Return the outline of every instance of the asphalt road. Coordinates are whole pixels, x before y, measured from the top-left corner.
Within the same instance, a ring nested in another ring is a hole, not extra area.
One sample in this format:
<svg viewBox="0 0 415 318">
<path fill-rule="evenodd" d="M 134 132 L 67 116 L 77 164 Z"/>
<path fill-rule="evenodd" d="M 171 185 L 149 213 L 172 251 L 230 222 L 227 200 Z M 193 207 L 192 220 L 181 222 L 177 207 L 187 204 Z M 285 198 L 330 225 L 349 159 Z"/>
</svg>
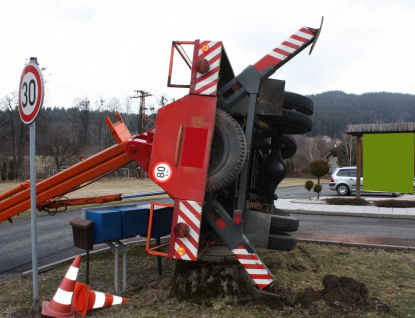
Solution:
<svg viewBox="0 0 415 318">
<path fill-rule="evenodd" d="M 300 221 L 300 229 L 294 235 L 300 238 L 322 239 L 329 240 L 347 240 L 354 242 L 388 245 L 415 246 L 415 220 L 406 220 L 371 218 L 313 215 L 299 214 L 295 215 Z M 76 217 L 81 216 L 81 210 L 57 214 L 52 217 L 47 215 L 38 218 L 37 226 L 38 234 L 38 265 L 42 266 L 85 252 L 83 250 L 73 247 L 73 238 L 72 229 L 69 222 Z M 32 265 L 31 256 L 30 218 L 23 220 L 17 220 L 12 224 L 8 222 L 0 223 L 0 280 L 10 277 L 31 269 Z M 284 188 L 276 190 L 280 198 L 308 198 L 308 193 L 303 186 Z M 323 185 L 322 196 L 337 196 L 336 192 L 328 190 L 328 185 Z M 104 244 L 94 246 L 94 250 L 105 247 Z M 149 204 L 143 201 L 139 204 Z"/>
<path fill-rule="evenodd" d="M 81 253 L 85 253 L 85 250 L 74 247 L 72 228 L 69 223 L 76 217 L 81 217 L 82 213 L 80 209 L 68 212 L 56 214 L 55 216 L 49 216 L 46 214 L 37 218 L 38 264 L 39 267 L 71 257 Z M 4 279 L 32 269 L 31 221 L 30 218 L 21 220 L 15 220 L 14 223 L 4 222 L 0 223 L 0 281 Z M 94 245 L 94 250 L 105 248 L 106 244 Z M 163 202 L 172 201 L 167 199 L 156 200 L 154 201 Z M 138 205 L 144 205 L 150 202 L 142 201 Z"/>
<path fill-rule="evenodd" d="M 399 219 L 373 218 L 342 216 L 319 215 L 301 214 L 290 214 L 299 219 L 299 230 L 293 234 L 298 238 L 317 240 L 366 244 L 387 245 L 407 247 L 415 247 L 415 220 Z"/>
</svg>

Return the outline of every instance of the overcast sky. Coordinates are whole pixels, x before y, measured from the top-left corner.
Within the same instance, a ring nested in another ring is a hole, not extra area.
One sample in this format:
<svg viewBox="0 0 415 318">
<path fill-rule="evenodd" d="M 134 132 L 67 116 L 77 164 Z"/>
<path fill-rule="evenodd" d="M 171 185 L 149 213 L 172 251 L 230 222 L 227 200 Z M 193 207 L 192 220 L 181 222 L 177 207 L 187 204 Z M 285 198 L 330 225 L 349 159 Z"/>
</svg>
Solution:
<svg viewBox="0 0 415 318">
<path fill-rule="evenodd" d="M 171 98 L 179 98 L 187 93 L 187 89 L 166 88 L 170 54 L 171 40 L 192 41 L 196 39 L 222 40 L 235 73 L 239 74 L 246 66 L 254 63 L 303 26 L 318 28 L 323 15 L 324 20 L 323 30 L 312 55 L 308 55 L 308 49 L 293 59 L 274 74 L 273 78 L 286 80 L 286 90 L 302 94 L 314 94 L 332 90 L 340 90 L 350 93 L 357 93 L 385 91 L 415 94 L 415 41 L 412 28 L 415 15 L 415 1 L 411 0 L 311 0 L 297 0 L 249 1 L 243 0 L 199 1 L 79 0 L 21 0 L 0 1 L 0 98 L 18 88 L 20 76 L 26 60 L 33 55 L 37 57 L 41 67 L 48 67 L 44 74 L 48 81 L 44 106 L 73 106 L 75 98 L 88 96 L 93 103 L 100 98 L 118 97 L 122 103 L 138 89 L 148 91 L 157 96 L 164 94 Z M 189 75 L 176 63 L 172 78 L 176 83 L 189 84 Z"/>
</svg>

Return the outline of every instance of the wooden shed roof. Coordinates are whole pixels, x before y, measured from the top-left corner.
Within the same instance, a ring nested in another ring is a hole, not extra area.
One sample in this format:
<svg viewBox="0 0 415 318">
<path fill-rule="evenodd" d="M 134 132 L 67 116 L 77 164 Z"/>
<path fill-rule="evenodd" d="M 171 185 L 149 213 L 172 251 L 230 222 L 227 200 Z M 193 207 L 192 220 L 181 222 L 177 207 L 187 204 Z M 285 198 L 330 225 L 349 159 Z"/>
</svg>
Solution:
<svg viewBox="0 0 415 318">
<path fill-rule="evenodd" d="M 367 134 L 371 133 L 373 134 L 378 133 L 400 133 L 415 132 L 415 122 L 408 122 L 404 123 L 392 123 L 372 124 L 368 124 L 346 125 L 346 133 L 350 135 L 359 136 L 363 134 Z"/>
</svg>

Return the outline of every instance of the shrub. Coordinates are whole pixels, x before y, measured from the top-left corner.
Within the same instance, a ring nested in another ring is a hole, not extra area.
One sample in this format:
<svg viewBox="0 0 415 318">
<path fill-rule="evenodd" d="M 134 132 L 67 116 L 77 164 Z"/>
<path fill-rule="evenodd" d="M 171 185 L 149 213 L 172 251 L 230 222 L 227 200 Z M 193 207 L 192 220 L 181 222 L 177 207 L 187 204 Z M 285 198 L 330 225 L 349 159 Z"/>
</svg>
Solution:
<svg viewBox="0 0 415 318">
<path fill-rule="evenodd" d="M 315 184 L 313 189 L 315 193 L 316 191 L 317 195 L 317 199 L 319 199 L 319 193 L 321 192 L 322 188 L 323 187 L 319 184 Z"/>
<path fill-rule="evenodd" d="M 374 205 L 378 207 L 390 207 L 390 208 L 394 207 L 407 208 L 411 208 L 415 207 L 415 201 L 407 200 L 379 200 L 374 202 Z"/>
<path fill-rule="evenodd" d="M 311 194 L 310 192 L 313 187 L 314 183 L 310 180 L 307 180 L 305 183 L 305 189 L 309 191 L 309 201 L 310 199 L 310 194 Z"/>
<path fill-rule="evenodd" d="M 370 203 L 370 202 L 364 199 L 359 198 L 361 199 L 354 198 L 350 199 L 346 198 L 329 198 L 325 199 L 325 201 L 326 203 L 336 205 L 354 205 L 358 206 L 363 205 L 369 205 Z"/>
<path fill-rule="evenodd" d="M 318 178 L 318 184 L 320 184 L 320 178 L 325 175 L 329 172 L 329 165 L 327 161 L 323 159 L 316 159 L 311 162 L 310 163 L 309 167 L 310 169 L 310 173 Z"/>
</svg>

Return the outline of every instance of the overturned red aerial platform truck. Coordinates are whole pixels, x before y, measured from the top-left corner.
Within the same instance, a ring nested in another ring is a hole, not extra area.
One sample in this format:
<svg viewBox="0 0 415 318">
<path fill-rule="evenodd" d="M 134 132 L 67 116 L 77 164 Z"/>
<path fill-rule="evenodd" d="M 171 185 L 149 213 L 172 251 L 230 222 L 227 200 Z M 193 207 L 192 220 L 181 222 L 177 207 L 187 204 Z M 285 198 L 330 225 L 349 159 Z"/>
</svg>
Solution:
<svg viewBox="0 0 415 318">
<path fill-rule="evenodd" d="M 274 206 L 276 188 L 286 175 L 284 160 L 293 156 L 296 150 L 296 143 L 291 135 L 307 133 L 312 129 L 313 102 L 307 98 L 284 90 L 285 82 L 268 78 L 278 69 L 311 44 L 312 50 L 321 31 L 321 25 L 319 29 L 303 27 L 253 65 L 248 66 L 243 72 L 235 76 L 222 42 L 216 41 L 172 42 L 168 87 L 189 87 L 189 94 L 158 110 L 155 126 L 147 132 L 132 136 L 119 114 L 114 124 L 106 117 L 107 123 L 117 144 L 35 185 L 38 210 L 46 210 L 74 204 L 101 203 L 122 199 L 121 195 L 70 200 L 61 198 L 66 194 L 90 183 L 134 161 L 147 171 L 150 179 L 160 186 L 174 201 L 174 208 L 170 240 L 167 244 L 153 248 L 147 247 L 148 253 L 182 260 L 197 261 L 206 246 L 219 238 L 233 253 L 261 291 L 272 285 L 273 276 L 256 253 L 256 248 L 291 249 L 295 247 L 295 237 L 280 232 L 296 231 L 299 222 Z M 9 220 L 15 215 L 30 208 L 30 190 L 28 181 L 0 195 L 0 221 Z M 175 85 L 171 83 L 173 59 L 176 49 L 185 60 L 191 71 L 190 85 Z M 194 45 L 193 59 L 188 59 L 181 45 Z M 153 225 L 151 211 L 148 239 Z M 164 253 L 159 250 L 168 245 L 168 252 Z"/>
</svg>

